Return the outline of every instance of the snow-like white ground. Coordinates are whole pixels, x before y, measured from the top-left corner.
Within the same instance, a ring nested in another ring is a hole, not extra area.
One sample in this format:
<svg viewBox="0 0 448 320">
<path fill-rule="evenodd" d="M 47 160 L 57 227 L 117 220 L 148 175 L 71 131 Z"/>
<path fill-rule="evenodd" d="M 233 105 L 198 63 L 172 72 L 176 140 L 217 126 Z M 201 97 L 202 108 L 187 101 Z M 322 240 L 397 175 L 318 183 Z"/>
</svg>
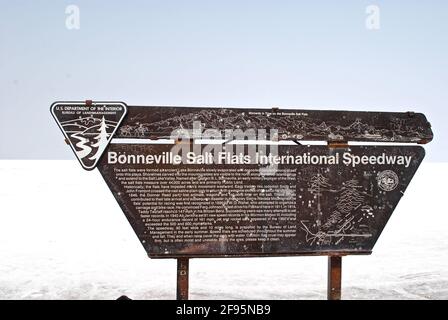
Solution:
<svg viewBox="0 0 448 320">
<path fill-rule="evenodd" d="M 134 299 L 175 299 L 175 260 L 155 260 L 149 259 L 98 171 L 86 172 L 74 161 L 0 161 L 0 299 L 115 299 L 123 293 Z M 343 257 L 343 299 L 448 299 L 448 224 L 447 199 L 448 163 L 438 164 L 424 163 L 419 169 L 370 256 Z M 191 274 L 190 289 L 192 299 L 326 299 L 327 258 L 323 257 L 288 257 L 282 258 L 216 259 L 193 259 L 190 263 Z"/>
</svg>

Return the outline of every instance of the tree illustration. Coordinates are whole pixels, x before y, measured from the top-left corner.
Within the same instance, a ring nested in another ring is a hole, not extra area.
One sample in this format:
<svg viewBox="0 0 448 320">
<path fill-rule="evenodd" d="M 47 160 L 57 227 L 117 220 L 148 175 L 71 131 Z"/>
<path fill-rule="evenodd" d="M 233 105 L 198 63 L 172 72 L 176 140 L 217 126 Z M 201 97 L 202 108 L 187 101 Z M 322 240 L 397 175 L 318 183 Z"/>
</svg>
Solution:
<svg viewBox="0 0 448 320">
<path fill-rule="evenodd" d="M 331 184 L 329 183 L 329 179 L 323 176 L 322 174 L 318 173 L 318 174 L 312 177 L 310 181 L 310 186 L 309 191 L 313 194 L 319 194 L 324 191 L 329 191 L 331 188 Z"/>
<path fill-rule="evenodd" d="M 343 184 L 341 195 L 339 200 L 336 206 L 338 211 L 345 215 L 350 213 L 364 202 L 364 196 L 361 190 L 362 187 L 358 185 L 358 181 L 356 179 L 352 179 L 345 182 Z"/>
<path fill-rule="evenodd" d="M 103 115 L 101 122 L 100 128 L 97 130 L 99 131 L 98 135 L 94 138 L 97 142 L 91 146 L 97 148 L 95 155 L 88 159 L 92 160 L 95 160 L 99 158 L 107 145 L 107 141 L 108 135 L 107 130 L 106 130 L 108 126 L 106 123 L 104 116 Z"/>
</svg>

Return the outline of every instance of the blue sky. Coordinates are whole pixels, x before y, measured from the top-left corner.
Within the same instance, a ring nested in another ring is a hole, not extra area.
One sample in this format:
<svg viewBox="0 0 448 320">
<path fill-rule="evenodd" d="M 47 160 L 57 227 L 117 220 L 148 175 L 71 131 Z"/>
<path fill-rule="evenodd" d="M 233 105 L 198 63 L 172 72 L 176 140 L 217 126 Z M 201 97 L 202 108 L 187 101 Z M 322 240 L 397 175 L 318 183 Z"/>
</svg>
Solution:
<svg viewBox="0 0 448 320">
<path fill-rule="evenodd" d="M 301 108 L 424 112 L 432 124 L 436 139 L 426 147 L 429 161 L 448 161 L 448 152 L 444 141 L 448 141 L 447 111 L 445 104 L 448 99 L 448 42 L 448 1 L 163 1 L 0 1 L 0 159 L 74 159 L 49 111 L 50 103 L 59 100 L 121 100 L 129 104 L 153 105 L 267 107 L 272 106 Z M 380 30 L 369 30 L 365 27 L 366 7 L 373 4 L 380 8 Z M 66 5 L 75 4 L 80 8 L 80 30 L 66 29 Z"/>
</svg>

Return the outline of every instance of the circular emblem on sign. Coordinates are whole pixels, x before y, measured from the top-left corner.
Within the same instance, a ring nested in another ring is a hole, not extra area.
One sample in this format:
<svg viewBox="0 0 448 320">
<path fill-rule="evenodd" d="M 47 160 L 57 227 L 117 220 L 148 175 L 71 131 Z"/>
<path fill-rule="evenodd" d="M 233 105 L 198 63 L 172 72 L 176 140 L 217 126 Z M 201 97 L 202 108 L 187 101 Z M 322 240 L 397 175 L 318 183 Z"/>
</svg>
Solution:
<svg viewBox="0 0 448 320">
<path fill-rule="evenodd" d="M 397 187 L 399 179 L 397 175 L 394 171 L 388 170 L 384 170 L 386 171 L 379 172 L 377 178 L 378 184 L 381 189 L 385 191 L 391 191 L 395 189 Z"/>
</svg>

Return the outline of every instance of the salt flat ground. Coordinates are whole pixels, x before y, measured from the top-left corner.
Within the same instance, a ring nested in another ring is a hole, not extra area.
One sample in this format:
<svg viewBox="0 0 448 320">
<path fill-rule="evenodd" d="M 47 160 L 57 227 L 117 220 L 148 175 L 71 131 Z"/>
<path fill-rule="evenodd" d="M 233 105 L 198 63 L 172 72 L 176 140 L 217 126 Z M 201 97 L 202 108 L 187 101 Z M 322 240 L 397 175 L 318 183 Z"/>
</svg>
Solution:
<svg viewBox="0 0 448 320">
<path fill-rule="evenodd" d="M 0 161 L 0 299 L 115 299 L 124 293 L 134 299 L 175 299 L 176 260 L 152 260 L 148 258 L 127 221 L 98 171 L 86 172 L 74 161 Z M 418 171 L 380 238 L 371 256 L 355 256 L 343 258 L 343 299 L 448 299 L 448 234 L 447 199 L 448 163 L 424 163 Z M 325 299 L 327 258 L 323 257 L 286 257 L 282 258 L 194 259 L 190 262 L 191 275 L 190 290 L 192 299 Z"/>
</svg>

